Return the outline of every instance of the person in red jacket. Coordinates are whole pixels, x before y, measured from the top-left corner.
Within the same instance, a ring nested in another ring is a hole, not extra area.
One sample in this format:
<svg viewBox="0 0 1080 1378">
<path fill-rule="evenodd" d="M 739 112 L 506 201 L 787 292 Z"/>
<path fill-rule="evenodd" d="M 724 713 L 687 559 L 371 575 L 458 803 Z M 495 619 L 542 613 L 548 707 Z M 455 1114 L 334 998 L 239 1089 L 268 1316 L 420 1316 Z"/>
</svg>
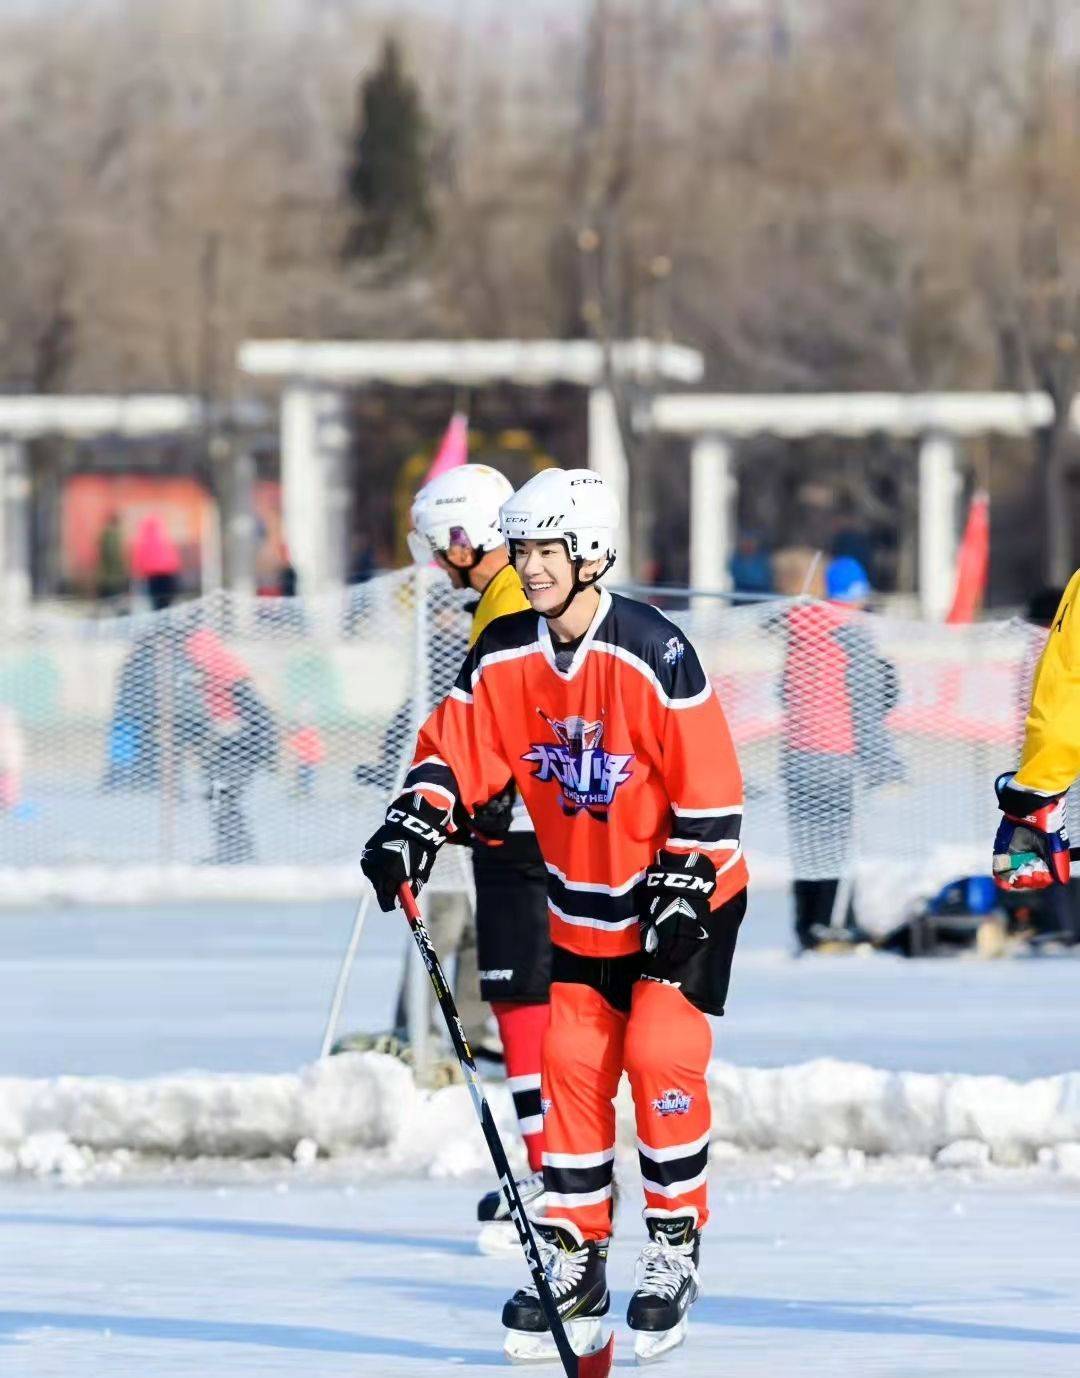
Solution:
<svg viewBox="0 0 1080 1378">
<path fill-rule="evenodd" d="M 735 944 L 746 901 L 747 872 L 740 841 L 743 783 L 724 713 L 692 647 L 678 628 L 652 607 L 608 592 L 598 582 L 614 561 L 618 505 L 591 470 L 548 470 L 531 480 L 501 508 L 501 527 L 531 608 L 493 621 L 471 648 L 450 695 L 423 725 L 405 790 L 365 848 L 362 863 L 383 909 L 392 909 L 401 882 L 421 886 L 460 809 L 470 814 L 511 776 L 533 822 L 546 868 L 552 949 L 551 1017 L 542 1059 L 545 1215 L 538 1225 L 553 1290 L 579 1352 L 599 1343 L 600 1319 L 610 1307 L 605 1264 L 611 1231 L 616 1089 L 627 1070 L 634 1097 L 649 1243 L 643 1252 L 628 1316 L 640 1357 L 650 1358 L 684 1338 L 688 1310 L 697 1294 L 700 1233 L 708 1218 L 707 1175 L 710 1111 L 706 1073 L 712 1043 L 707 1014 L 723 1014 Z M 505 1304 L 506 1352 L 515 1359 L 547 1357 L 554 1350 L 535 1292 L 526 1287 Z"/>
<path fill-rule="evenodd" d="M 851 868 L 857 786 L 871 790 L 901 777 L 902 768 L 883 722 L 899 695 L 895 669 L 878 653 L 865 618 L 861 617 L 872 590 L 860 564 L 847 556 L 830 561 L 816 587 L 817 554 L 795 549 L 780 554 L 781 582 L 787 592 L 825 594 L 827 602 L 801 598 L 785 607 L 772 623 L 786 640 L 781 689 L 784 710 L 781 775 L 784 787 L 790 851 L 794 868 L 795 935 L 800 950 L 851 950 L 865 936 L 856 919 L 849 887 L 841 888 L 840 878 Z"/>
<path fill-rule="evenodd" d="M 278 734 L 274 716 L 255 687 L 249 667 L 233 653 L 212 628 L 197 623 L 181 642 L 184 662 L 194 681 L 194 695 L 189 695 L 178 731 L 184 743 L 192 748 L 202 764 L 206 779 L 214 850 L 211 861 L 222 866 L 254 861 L 255 845 L 243 799 L 257 771 L 274 763 L 278 749 Z"/>
<path fill-rule="evenodd" d="M 170 607 L 179 592 L 181 564 L 180 555 L 163 518 L 156 514 L 149 514 L 140 521 L 131 551 L 131 569 L 134 576 L 144 582 L 153 610 L 158 611 Z"/>
</svg>

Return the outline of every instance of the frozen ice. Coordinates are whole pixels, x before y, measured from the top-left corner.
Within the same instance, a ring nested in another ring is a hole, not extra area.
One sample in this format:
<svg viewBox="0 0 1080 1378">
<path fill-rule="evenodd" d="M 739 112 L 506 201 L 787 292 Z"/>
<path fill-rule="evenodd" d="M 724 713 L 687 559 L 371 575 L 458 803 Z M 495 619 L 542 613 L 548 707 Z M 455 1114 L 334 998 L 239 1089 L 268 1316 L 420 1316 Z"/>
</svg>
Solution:
<svg viewBox="0 0 1080 1378">
<path fill-rule="evenodd" d="M 527 1278 L 516 1256 L 483 1257 L 475 1250 L 475 1200 L 491 1186 L 491 1168 L 464 1088 L 419 1092 L 403 1065 L 370 1053 L 315 1062 L 327 999 L 354 908 L 350 903 L 35 909 L 5 913 L 0 995 L 0 1378 L 273 1378 L 429 1378 L 444 1367 L 475 1376 L 501 1369 L 500 1303 Z M 758 889 L 740 942 L 727 1016 L 714 1024 L 712 1211 L 701 1260 L 704 1287 L 687 1342 L 666 1367 L 681 1378 L 837 1378 L 1063 1377 L 1080 1372 L 1080 1010 L 1076 962 L 1068 958 L 993 963 L 790 957 L 787 913 L 778 895 Z M 348 1027 L 387 1028 L 407 935 L 392 917 L 369 916 L 347 1010 Z M 621 1211 L 610 1267 L 619 1368 L 631 1364 L 631 1339 L 622 1321 L 644 1226 L 626 1097 L 619 1103 Z M 501 1129 L 512 1130 L 510 1099 L 497 1083 L 490 1094 Z"/>
</svg>

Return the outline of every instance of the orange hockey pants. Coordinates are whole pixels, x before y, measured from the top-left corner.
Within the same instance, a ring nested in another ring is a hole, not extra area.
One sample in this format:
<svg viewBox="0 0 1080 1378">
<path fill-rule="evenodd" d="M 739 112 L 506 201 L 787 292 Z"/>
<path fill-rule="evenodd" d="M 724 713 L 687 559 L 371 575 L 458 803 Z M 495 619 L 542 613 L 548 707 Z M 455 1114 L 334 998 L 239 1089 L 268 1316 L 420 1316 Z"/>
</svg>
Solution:
<svg viewBox="0 0 1080 1378">
<path fill-rule="evenodd" d="M 551 1021 L 543 1044 L 542 1099 L 545 1111 L 543 1155 L 547 1217 L 571 1220 L 586 1239 L 604 1238 L 611 1233 L 612 1186 L 616 1133 L 614 1100 L 622 1071 L 628 1072 L 635 1106 L 638 1148 L 647 1210 L 671 1212 L 694 1207 L 701 1227 L 707 1219 L 707 1157 L 711 1117 L 705 1074 L 711 1051 L 711 1030 L 707 1019 L 676 987 L 641 979 L 633 984 L 630 1013 L 621 1012 L 589 985 L 561 982 L 551 984 Z"/>
</svg>

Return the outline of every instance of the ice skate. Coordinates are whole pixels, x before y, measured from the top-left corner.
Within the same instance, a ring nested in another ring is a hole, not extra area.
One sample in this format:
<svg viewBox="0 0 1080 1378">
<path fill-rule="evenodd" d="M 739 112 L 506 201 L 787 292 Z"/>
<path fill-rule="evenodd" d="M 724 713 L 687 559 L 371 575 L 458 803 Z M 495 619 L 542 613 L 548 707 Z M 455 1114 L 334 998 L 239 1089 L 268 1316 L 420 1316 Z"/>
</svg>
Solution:
<svg viewBox="0 0 1080 1378">
<path fill-rule="evenodd" d="M 646 1221 L 650 1237 L 638 1260 L 634 1292 L 630 1301 L 627 1316 L 628 1325 L 635 1332 L 635 1352 L 638 1363 L 646 1363 L 661 1358 L 681 1343 L 686 1338 L 689 1310 L 699 1293 L 697 1266 L 700 1240 L 696 1211 L 690 1209 L 686 1213 L 670 1215 L 646 1211 Z"/>
<path fill-rule="evenodd" d="M 519 1247 L 517 1229 L 510 1217 L 505 1197 L 500 1188 L 484 1194 L 477 1205 L 477 1218 L 481 1226 L 477 1239 L 477 1247 L 481 1253 L 492 1255 L 515 1252 Z M 516 1181 L 516 1185 L 523 1204 L 528 1212 L 540 1212 L 543 1208 L 543 1171 L 538 1171 Z"/>
<path fill-rule="evenodd" d="M 604 1347 L 603 1320 L 611 1306 L 606 1280 L 608 1240 L 584 1241 L 578 1230 L 567 1220 L 534 1221 L 533 1225 L 551 1290 L 572 1347 L 580 1355 L 592 1354 Z M 502 1321 L 507 1330 L 503 1350 L 512 1363 L 556 1362 L 559 1356 L 534 1285 L 518 1290 L 503 1307 Z"/>
</svg>

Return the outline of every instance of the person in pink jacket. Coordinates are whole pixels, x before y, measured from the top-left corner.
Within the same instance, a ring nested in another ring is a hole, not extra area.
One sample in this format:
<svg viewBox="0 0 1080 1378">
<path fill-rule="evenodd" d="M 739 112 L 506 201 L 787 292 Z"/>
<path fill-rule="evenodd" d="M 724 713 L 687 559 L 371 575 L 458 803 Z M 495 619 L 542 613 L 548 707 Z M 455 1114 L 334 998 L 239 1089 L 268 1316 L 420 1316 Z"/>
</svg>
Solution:
<svg viewBox="0 0 1080 1378">
<path fill-rule="evenodd" d="M 141 520 L 131 550 L 131 568 L 133 576 L 144 583 L 154 611 L 170 607 L 179 591 L 179 579 L 181 564 L 179 552 L 169 533 L 165 520 L 159 514 L 149 514 Z"/>
</svg>

